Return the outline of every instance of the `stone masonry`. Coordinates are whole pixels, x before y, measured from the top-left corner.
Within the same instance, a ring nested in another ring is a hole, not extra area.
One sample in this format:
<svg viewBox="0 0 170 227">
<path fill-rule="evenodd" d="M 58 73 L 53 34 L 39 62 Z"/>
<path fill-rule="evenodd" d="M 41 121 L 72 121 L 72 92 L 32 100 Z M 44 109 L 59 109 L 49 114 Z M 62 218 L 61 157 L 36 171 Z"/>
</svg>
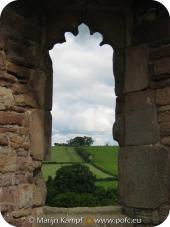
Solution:
<svg viewBox="0 0 170 227">
<path fill-rule="evenodd" d="M 48 53 L 54 44 L 64 42 L 64 32 L 69 31 L 76 35 L 78 26 L 83 22 L 87 24 L 92 32 L 100 32 L 104 39 L 103 44 L 107 43 L 114 48 L 114 63 L 115 92 L 117 97 L 116 114 L 116 121 L 113 128 L 114 137 L 120 144 L 119 161 L 119 199 L 123 214 L 127 215 L 133 218 L 142 218 L 142 226 L 153 226 L 164 221 L 168 214 L 170 202 L 170 96 L 170 34 L 169 30 L 170 22 L 167 10 L 160 3 L 150 0 L 110 0 L 106 1 L 98 0 L 64 0 L 60 1 L 32 0 L 18 0 L 8 5 L 4 10 L 0 19 L 0 208 L 5 219 L 13 225 L 20 227 L 29 227 L 33 225 L 27 221 L 29 216 L 42 215 L 45 201 L 46 189 L 41 169 L 43 159 L 50 158 L 51 122 L 52 96 L 52 63 Z"/>
<path fill-rule="evenodd" d="M 42 207 L 45 203 L 46 189 L 43 177 L 41 171 L 42 160 L 47 158 L 50 145 L 51 135 L 51 115 L 52 91 L 51 86 L 52 78 L 51 61 L 48 55 L 44 56 L 42 29 L 41 22 L 37 12 L 31 12 L 30 6 L 24 8 L 22 4 L 14 6 L 15 10 L 13 10 L 13 6 L 3 13 L 0 22 L 0 184 L 1 188 L 0 195 L 0 202 L 2 213 L 6 216 L 8 222 L 16 226 L 30 226 L 25 217 L 38 213 L 42 213 Z"/>
</svg>

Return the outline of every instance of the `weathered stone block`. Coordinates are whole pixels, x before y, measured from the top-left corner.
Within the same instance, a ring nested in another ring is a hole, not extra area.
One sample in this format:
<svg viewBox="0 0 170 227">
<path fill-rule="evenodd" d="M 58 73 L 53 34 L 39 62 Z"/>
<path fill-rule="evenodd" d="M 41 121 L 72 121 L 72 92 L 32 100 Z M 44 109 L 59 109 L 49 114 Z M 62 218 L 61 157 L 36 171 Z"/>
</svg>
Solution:
<svg viewBox="0 0 170 227">
<path fill-rule="evenodd" d="M 169 20 L 166 18 L 161 18 L 163 19 L 155 20 L 151 22 L 150 21 L 142 24 L 140 26 L 136 26 L 134 31 L 133 32 L 133 43 L 145 43 L 160 42 L 164 40 L 165 40 L 169 39 L 170 35 L 169 30 Z"/>
<path fill-rule="evenodd" d="M 153 212 L 152 210 L 152 215 L 151 219 L 153 224 L 155 225 L 159 225 L 161 223 L 160 219 L 159 210 L 154 210 Z"/>
<path fill-rule="evenodd" d="M 123 114 L 118 114 L 120 115 L 116 115 L 116 120 L 113 126 L 113 134 L 114 138 L 119 144 L 120 145 L 124 145 L 125 141 L 125 125 L 124 118 Z"/>
<path fill-rule="evenodd" d="M 170 111 L 167 111 L 159 113 L 159 122 L 170 122 Z"/>
<path fill-rule="evenodd" d="M 31 12 L 31 10 L 26 7 L 24 8 L 22 5 L 22 11 L 28 10 L 29 13 L 29 16 L 28 13 L 26 15 L 22 16 L 19 15 L 21 12 L 16 12 L 14 11 L 17 10 L 12 7 L 10 10 L 8 6 L 8 8 L 2 16 L 1 27 L 6 28 L 11 31 L 12 36 L 13 35 L 17 35 L 18 32 L 22 38 L 30 40 L 37 42 L 40 42 L 42 33 L 41 32 L 41 27 L 39 23 L 38 25 L 38 20 L 37 18 L 39 14 L 36 11 L 37 15 L 33 14 L 35 12 Z M 15 29 L 13 29 L 14 23 L 15 25 Z M 17 7 L 20 8 L 20 7 L 21 6 Z M 34 21 L 33 19 L 34 17 Z"/>
<path fill-rule="evenodd" d="M 165 105 L 167 106 L 161 106 L 157 109 L 161 112 L 168 111 L 170 111 L 170 105 Z"/>
<path fill-rule="evenodd" d="M 43 160 L 46 156 L 48 153 L 50 149 L 51 143 L 50 144 L 51 138 L 51 113 L 49 112 L 38 110 L 33 110 L 28 113 L 29 117 L 30 138 L 31 142 L 31 154 L 33 158 L 34 159 L 39 160 Z"/>
<path fill-rule="evenodd" d="M 0 51 L 0 70 L 5 70 L 6 68 L 6 57 L 4 52 L 2 51 Z"/>
<path fill-rule="evenodd" d="M 124 112 L 124 98 L 122 96 L 118 96 L 120 97 L 117 97 L 116 102 L 116 111 L 115 122 L 113 126 L 113 136 L 115 140 L 119 142 L 119 145 L 123 146 L 125 143 L 125 129 Z"/>
<path fill-rule="evenodd" d="M 33 69 L 29 69 L 29 68 L 18 65 L 8 61 L 7 64 L 7 69 L 8 73 L 9 73 L 16 76 L 18 79 L 19 80 L 24 81 L 22 80 L 27 81 L 31 74 L 35 72 L 34 71 Z"/>
<path fill-rule="evenodd" d="M 52 131 L 52 116 L 50 111 L 46 111 L 45 114 L 45 132 L 44 130 L 45 136 L 45 141 L 46 149 L 44 155 L 44 159 L 46 160 L 50 159 L 51 155 L 51 143 L 52 133 L 51 135 Z"/>
<path fill-rule="evenodd" d="M 164 58 L 156 61 L 154 65 L 154 72 L 156 76 L 156 78 L 165 78 L 170 77 L 170 57 L 166 57 L 168 58 Z"/>
<path fill-rule="evenodd" d="M 160 89 L 170 86 L 170 79 L 169 78 L 167 79 L 159 80 L 151 81 L 150 84 L 151 89 Z"/>
<path fill-rule="evenodd" d="M 27 84 L 15 83 L 11 88 L 11 89 L 13 93 L 13 94 L 17 95 L 26 94 L 24 93 L 29 93 L 30 92 L 29 88 Z"/>
<path fill-rule="evenodd" d="M 124 204 L 122 207 L 122 213 L 132 218 L 136 217 L 135 216 L 135 208 L 131 207 L 126 207 Z"/>
<path fill-rule="evenodd" d="M 29 150 L 30 146 L 30 144 L 29 137 L 28 137 L 24 135 L 18 135 L 13 133 L 9 133 L 9 142 L 11 147 L 15 149 L 19 149 L 22 148 L 26 150 Z"/>
<path fill-rule="evenodd" d="M 156 103 L 159 105 L 169 105 L 170 103 L 170 97 L 169 99 L 170 95 L 170 87 L 165 87 L 167 88 L 159 89 L 157 90 L 156 95 Z"/>
<path fill-rule="evenodd" d="M 52 108 L 52 76 L 51 74 L 47 74 L 39 70 L 37 70 L 36 73 L 30 75 L 29 81 L 29 85 L 31 92 L 33 95 L 33 96 L 37 101 L 37 105 L 41 108 L 47 110 L 51 110 Z"/>
<path fill-rule="evenodd" d="M 31 184 L 21 184 L 23 185 L 18 185 L 16 195 L 17 207 L 20 208 L 27 208 L 32 207 L 33 193 L 33 188 Z"/>
<path fill-rule="evenodd" d="M 161 143 L 164 145 L 170 146 L 170 136 L 166 137 L 161 138 Z"/>
<path fill-rule="evenodd" d="M 17 162 L 16 160 L 17 166 L 16 170 L 18 171 L 22 171 L 27 172 L 27 171 L 29 172 L 33 172 L 33 167 L 32 158 L 30 157 L 17 157 Z"/>
<path fill-rule="evenodd" d="M 31 215 L 31 208 L 28 208 L 26 209 L 23 208 L 18 210 L 13 212 L 12 215 L 14 218 L 17 218 Z"/>
<path fill-rule="evenodd" d="M 13 173 L 2 173 L 4 174 L 0 174 L 0 187 L 4 187 L 11 186 L 15 184 L 15 174 Z"/>
<path fill-rule="evenodd" d="M 164 45 L 160 45 L 156 47 L 150 48 L 150 52 L 149 56 L 150 60 L 154 62 L 155 61 L 168 57 L 170 57 L 170 46 L 168 43 L 167 45 L 163 44 Z"/>
<path fill-rule="evenodd" d="M 17 106 L 29 107 L 34 108 L 38 108 L 39 106 L 36 101 L 36 98 L 33 97 L 31 93 L 29 94 L 24 94 L 18 95 L 14 95 L 15 102 Z"/>
<path fill-rule="evenodd" d="M 143 146 L 121 147 L 119 155 L 119 190 L 121 202 L 127 206 L 141 208 L 157 208 L 168 200 L 169 190 L 169 164 L 168 151 L 165 147 L 161 146 L 153 146 Z"/>
<path fill-rule="evenodd" d="M 163 219 L 164 220 L 168 217 L 170 208 L 170 206 L 167 202 L 167 204 L 163 205 L 159 208 L 159 212 L 161 220 Z"/>
<path fill-rule="evenodd" d="M 140 219 L 141 219 L 143 224 L 145 223 L 146 224 L 152 223 L 152 210 L 150 209 L 145 210 L 147 209 L 144 210 L 140 209 L 135 209 L 135 218 Z"/>
<path fill-rule="evenodd" d="M 23 135 L 28 136 L 29 134 L 29 130 L 27 126 L 29 125 L 27 124 L 26 123 L 26 127 L 15 127 L 16 131 L 18 135 Z M 28 122 L 27 121 L 27 123 L 28 123 Z"/>
<path fill-rule="evenodd" d="M 6 135 L 0 135 L 0 146 L 7 146 L 8 144 L 8 139 Z"/>
<path fill-rule="evenodd" d="M 22 220 L 22 227 L 35 227 L 32 225 L 35 225 L 31 223 L 26 219 L 27 220 Z"/>
<path fill-rule="evenodd" d="M 0 87 L 0 110 L 4 110 L 9 108 L 15 105 L 15 101 L 13 95 L 12 96 L 12 92 L 11 90 L 4 87 Z"/>
<path fill-rule="evenodd" d="M 148 49 L 146 45 L 140 45 L 142 46 L 128 47 L 126 51 L 126 71 L 124 88 L 124 92 L 127 92 L 138 91 L 148 87 L 149 85 L 149 79 L 148 60 Z"/>
<path fill-rule="evenodd" d="M 33 205 L 36 206 L 41 206 L 45 204 L 45 200 L 47 191 L 43 176 L 42 175 L 41 173 L 40 175 L 36 176 L 34 180 L 35 180 L 35 183 L 33 187 Z"/>
<path fill-rule="evenodd" d="M 15 207 L 16 205 L 16 199 L 15 195 L 16 191 L 16 187 L 14 186 L 10 186 L 12 187 L 2 187 L 0 191 L 0 206 L 3 210 L 3 205 L 4 207 L 4 208 L 9 206 Z"/>
<path fill-rule="evenodd" d="M 0 114 L 0 124 L 3 125 L 14 125 L 25 126 L 27 122 L 24 114 L 22 114 L 14 112 L 9 112 L 1 111 Z"/>
<path fill-rule="evenodd" d="M 20 184 L 24 184 L 28 183 L 30 184 L 34 183 L 33 174 L 33 172 L 28 172 L 29 170 L 27 172 L 26 168 L 25 170 L 21 171 L 23 170 L 17 170 L 17 172 L 15 174 L 15 183 L 16 185 Z M 27 164 L 30 165 L 30 163 Z M 29 160 L 28 161 L 29 163 Z"/>
<path fill-rule="evenodd" d="M 25 174 L 20 171 L 18 172 L 20 173 L 16 172 L 15 177 L 15 184 L 17 185 L 21 184 L 25 184 L 29 182 L 27 182 L 27 176 L 26 178 Z"/>
<path fill-rule="evenodd" d="M 13 173 L 16 169 L 16 153 L 9 148 L 1 147 L 0 150 L 0 172 L 4 173 L 7 172 L 12 172 L 13 170 Z"/>
<path fill-rule="evenodd" d="M 115 92 L 117 96 L 121 95 L 123 92 L 124 87 L 125 73 L 125 52 L 123 48 L 123 50 L 121 49 L 116 49 L 115 51 L 114 49 L 113 62 L 113 68 L 115 80 Z"/>
<path fill-rule="evenodd" d="M 15 83 L 17 81 L 16 77 L 12 75 L 7 73 L 4 71 L 0 71 L 0 76 L 1 86 L 5 85 L 6 84 L 10 85 L 11 87 L 11 84 Z"/>
<path fill-rule="evenodd" d="M 160 224 L 160 220 L 159 209 L 135 209 L 135 217 L 136 219 L 140 219 L 142 220 L 142 224 L 146 224 L 146 226 L 144 227 L 148 227 L 147 226 L 152 223 L 155 225 L 156 225 Z"/>
<path fill-rule="evenodd" d="M 25 150 L 24 148 L 20 148 L 16 150 L 17 156 L 20 157 L 27 157 L 29 152 L 29 148 L 28 150 Z"/>
<path fill-rule="evenodd" d="M 10 213 L 5 213 L 5 215 L 3 215 L 3 216 L 7 223 L 8 223 L 13 226 L 22 227 L 23 219 L 24 218 L 15 218 L 11 215 L 11 211 Z M 13 211 L 12 212 L 13 214 Z"/>
<path fill-rule="evenodd" d="M 0 126 L 0 133 L 14 132 L 16 132 L 17 129 L 13 127 L 9 126 Z"/>
<path fill-rule="evenodd" d="M 2 32 L 0 32 L 0 48 L 1 50 L 5 49 L 6 43 L 6 38 Z"/>
<path fill-rule="evenodd" d="M 145 91 L 139 92 L 126 95 L 125 100 L 125 130 L 126 135 L 125 144 L 128 145 L 137 145 L 154 144 L 158 142 L 159 142 L 160 138 L 159 128 L 157 116 L 157 111 L 155 103 L 155 95 L 154 91 L 147 90 Z"/>
<path fill-rule="evenodd" d="M 115 122 L 113 126 L 113 136 L 115 140 L 119 142 L 120 145 L 124 145 L 125 141 L 125 130 L 124 113 L 124 98 L 120 96 L 116 99 L 116 111 Z"/>
<path fill-rule="evenodd" d="M 35 53 L 34 48 L 32 47 L 28 47 L 21 44 L 23 43 L 17 43 L 13 41 L 9 40 L 11 41 L 8 40 L 8 43 L 6 52 L 6 56 L 8 61 L 13 63 L 16 64 L 20 65 L 24 67 L 32 68 L 36 68 L 38 66 L 38 62 L 39 58 L 37 57 L 38 53 Z"/>
<path fill-rule="evenodd" d="M 170 122 L 161 122 L 160 125 L 160 130 L 161 136 L 170 136 Z"/>
<path fill-rule="evenodd" d="M 20 113 L 25 113 L 27 109 L 28 108 L 26 108 L 23 106 L 15 106 L 11 109 L 14 111 Z"/>
<path fill-rule="evenodd" d="M 12 87 L 14 94 L 19 95 L 21 96 L 16 97 L 17 101 L 21 105 L 27 104 L 33 106 L 31 107 L 43 108 L 41 109 L 51 110 L 52 108 L 52 75 L 50 74 L 44 73 L 43 71 L 39 70 L 35 70 L 20 66 L 17 65 L 10 62 L 8 62 L 7 67 L 8 72 L 16 76 L 19 82 L 24 82 L 27 84 L 14 84 Z"/>
<path fill-rule="evenodd" d="M 37 216 L 41 217 L 39 216 L 44 214 L 44 212 L 43 207 L 35 207 L 37 208 L 33 208 L 32 211 L 32 215 L 36 217 Z"/>
<path fill-rule="evenodd" d="M 42 161 L 33 160 L 33 165 L 34 169 L 40 169 L 42 166 Z"/>
<path fill-rule="evenodd" d="M 154 86 L 158 88 L 169 86 L 170 70 L 169 66 L 170 54 L 170 45 L 161 45 L 157 47 L 155 47 L 150 49 L 150 55 L 149 57 L 152 63 L 150 69 L 151 69 L 153 74 Z"/>
</svg>

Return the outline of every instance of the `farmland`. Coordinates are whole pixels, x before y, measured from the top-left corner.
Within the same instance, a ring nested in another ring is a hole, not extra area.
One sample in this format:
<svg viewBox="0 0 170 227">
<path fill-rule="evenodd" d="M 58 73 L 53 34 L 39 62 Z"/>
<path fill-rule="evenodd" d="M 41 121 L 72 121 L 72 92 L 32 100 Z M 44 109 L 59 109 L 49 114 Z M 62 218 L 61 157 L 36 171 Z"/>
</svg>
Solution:
<svg viewBox="0 0 170 227">
<path fill-rule="evenodd" d="M 112 175 L 117 175 L 117 161 L 118 149 L 117 147 L 109 146 L 96 146 L 92 147 L 92 146 L 90 147 L 86 147 L 87 151 L 91 154 L 91 160 L 94 165 L 95 163 L 95 166 L 101 169 L 105 172 L 107 172 Z"/>
<path fill-rule="evenodd" d="M 51 152 L 51 159 L 52 163 L 54 161 L 60 164 L 61 163 L 80 163 L 84 162 L 82 158 L 78 155 L 77 154 L 74 148 L 73 147 L 61 146 L 53 146 Z"/>
<path fill-rule="evenodd" d="M 68 165 L 74 164 L 76 163 L 83 164 L 89 167 L 89 168 L 97 178 L 96 185 L 99 185 L 105 188 L 117 188 L 117 162 L 118 148 L 113 146 L 95 146 L 83 147 L 84 151 L 90 154 L 90 162 L 85 161 L 82 156 L 79 155 L 74 148 L 75 147 L 63 146 L 53 146 L 51 150 L 51 160 L 48 162 L 44 162 L 42 169 L 45 180 L 47 180 L 49 176 L 54 177 L 57 170 L 63 166 Z"/>
</svg>

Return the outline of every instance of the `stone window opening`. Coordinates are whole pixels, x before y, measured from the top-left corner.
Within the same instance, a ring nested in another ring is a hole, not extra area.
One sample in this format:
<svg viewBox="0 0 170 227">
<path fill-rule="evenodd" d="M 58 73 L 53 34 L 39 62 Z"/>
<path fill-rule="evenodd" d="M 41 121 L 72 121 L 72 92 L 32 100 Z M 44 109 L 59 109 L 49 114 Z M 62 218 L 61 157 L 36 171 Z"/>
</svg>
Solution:
<svg viewBox="0 0 170 227">
<path fill-rule="evenodd" d="M 115 117 L 114 111 L 115 105 L 114 85 L 113 66 L 112 62 L 113 56 L 113 48 L 109 45 L 100 45 L 103 39 L 101 34 L 97 32 L 91 33 L 88 27 L 83 23 L 78 26 L 79 33 L 76 36 L 69 32 L 65 33 L 66 42 L 60 44 L 56 44 L 54 48 L 49 52 L 53 63 L 53 85 L 52 132 L 52 146 L 56 143 L 63 143 L 67 144 L 68 140 L 77 136 L 89 136 L 93 138 L 95 145 L 104 145 L 117 146 L 117 142 L 113 140 L 112 129 Z M 108 183 L 111 189 L 117 190 L 117 150 L 113 156 L 115 156 L 115 160 L 105 159 L 109 161 L 108 165 L 112 165 L 111 170 L 106 173 L 94 166 L 90 164 L 90 170 L 99 171 L 98 176 L 102 175 L 104 184 L 105 178 L 113 178 Z M 44 164 L 42 168 L 45 176 L 47 168 L 50 168 L 50 164 Z M 76 161 L 71 164 L 84 164 Z M 54 155 L 52 150 L 52 163 L 54 160 Z M 53 168 L 51 164 L 51 173 L 54 172 Z M 102 182 L 98 181 L 98 185 L 102 185 Z M 56 162 L 60 162 L 61 157 L 59 160 L 55 160 Z M 68 162 L 67 157 L 66 158 L 65 162 Z M 107 162 L 102 164 L 106 166 Z M 112 171 L 116 173 L 111 174 Z M 56 170 L 58 169 L 56 164 Z"/>
</svg>

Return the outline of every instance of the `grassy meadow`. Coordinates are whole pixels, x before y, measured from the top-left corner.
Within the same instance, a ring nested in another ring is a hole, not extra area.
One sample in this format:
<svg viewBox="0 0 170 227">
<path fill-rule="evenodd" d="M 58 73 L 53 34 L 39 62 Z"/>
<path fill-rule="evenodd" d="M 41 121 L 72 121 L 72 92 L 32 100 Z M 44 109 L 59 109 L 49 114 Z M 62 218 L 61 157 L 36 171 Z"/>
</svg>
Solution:
<svg viewBox="0 0 170 227">
<path fill-rule="evenodd" d="M 93 146 L 89 147 L 84 148 L 87 149 L 88 152 L 91 153 L 91 160 L 93 164 L 97 167 L 101 169 L 105 172 L 108 172 L 108 174 L 115 175 L 117 175 L 117 163 L 118 147 L 114 146 Z"/>
<path fill-rule="evenodd" d="M 87 165 L 96 177 L 97 178 L 96 185 L 101 186 L 105 188 L 117 188 L 117 165 L 118 147 L 114 146 L 93 146 L 83 147 L 83 149 L 89 153 L 90 153 L 90 163 L 85 161 L 76 151 L 74 147 L 66 146 L 53 146 L 51 152 L 51 160 L 47 162 L 44 162 L 43 165 L 42 169 L 45 180 L 47 180 L 49 176 L 54 177 L 56 173 L 57 170 L 63 166 L 77 163 Z"/>
</svg>

